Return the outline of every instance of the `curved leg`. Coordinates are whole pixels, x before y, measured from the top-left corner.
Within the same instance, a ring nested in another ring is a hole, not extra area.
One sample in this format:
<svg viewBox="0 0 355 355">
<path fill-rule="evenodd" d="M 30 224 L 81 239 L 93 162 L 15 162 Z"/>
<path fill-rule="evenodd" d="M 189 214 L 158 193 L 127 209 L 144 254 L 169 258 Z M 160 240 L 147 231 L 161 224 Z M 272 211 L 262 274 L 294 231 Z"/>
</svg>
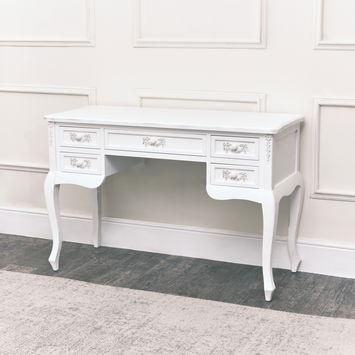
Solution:
<svg viewBox="0 0 355 355">
<path fill-rule="evenodd" d="M 279 206 L 279 201 L 277 201 L 273 192 L 269 192 L 264 198 L 262 202 L 263 220 L 263 234 L 262 257 L 262 264 L 264 285 L 265 301 L 271 301 L 275 286 L 273 278 L 272 263 L 272 247 L 274 235 L 277 227 L 278 214 Z"/>
<path fill-rule="evenodd" d="M 59 200 L 59 193 L 60 185 L 55 183 L 55 172 L 50 171 L 47 176 L 45 182 L 45 196 L 50 224 L 52 235 L 53 240 L 53 244 L 51 253 L 49 257 L 49 262 L 55 272 L 59 269 L 59 261 L 60 253 L 62 245 L 62 235 L 60 223 Z"/>
<path fill-rule="evenodd" d="M 300 185 L 296 187 L 295 191 L 291 194 L 290 211 L 290 219 L 288 233 L 289 234 L 288 239 L 288 250 L 291 263 L 291 271 L 296 273 L 298 269 L 301 262 L 301 258 L 300 257 L 297 250 L 297 241 L 300 219 L 302 211 L 304 195 L 304 186 L 302 182 Z"/>
<path fill-rule="evenodd" d="M 93 240 L 93 244 L 95 248 L 98 248 L 101 244 L 101 223 L 102 211 L 101 202 L 102 196 L 101 187 L 97 187 L 99 188 L 93 190 Z"/>
</svg>

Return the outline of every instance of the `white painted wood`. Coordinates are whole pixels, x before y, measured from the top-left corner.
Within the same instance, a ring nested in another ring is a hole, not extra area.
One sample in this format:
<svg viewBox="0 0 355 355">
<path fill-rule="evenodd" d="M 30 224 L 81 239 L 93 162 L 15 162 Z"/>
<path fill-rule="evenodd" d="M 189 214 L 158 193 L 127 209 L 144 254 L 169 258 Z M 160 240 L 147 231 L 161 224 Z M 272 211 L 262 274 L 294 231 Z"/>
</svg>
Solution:
<svg viewBox="0 0 355 355">
<path fill-rule="evenodd" d="M 274 159 L 275 161 L 273 165 L 273 184 L 274 186 L 289 176 L 293 174 L 298 171 L 297 162 L 298 161 L 297 148 L 298 134 L 299 128 L 296 126 L 285 134 L 280 135 L 275 139 L 274 144 Z"/>
<path fill-rule="evenodd" d="M 104 217 L 102 221 L 102 246 L 137 250 L 229 262 L 261 266 L 262 236 L 256 234 L 227 230 L 153 222 Z M 348 278 L 355 278 L 355 244 L 345 244 L 309 238 L 301 238 L 296 242 L 303 260 L 299 270 L 305 272 Z M 50 227 L 47 212 L 39 209 L 23 209 L 3 206 L 0 210 L 0 219 L 1 233 L 12 235 L 19 235 L 40 238 L 51 239 Z M 76 215 L 62 214 L 61 218 L 64 234 L 64 240 L 77 243 L 92 244 L 92 218 Z M 289 269 L 289 259 L 287 249 L 287 240 L 281 236 L 275 236 L 273 246 L 273 266 L 278 268 Z"/>
<path fill-rule="evenodd" d="M 272 191 L 268 191 L 268 192 L 264 194 L 262 205 L 263 219 L 263 235 L 262 258 L 262 264 L 264 285 L 265 301 L 271 301 L 275 288 L 275 284 L 273 279 L 272 262 L 273 239 L 275 234 L 277 225 L 279 208 L 279 202 Z"/>
<path fill-rule="evenodd" d="M 213 157 L 238 159 L 259 160 L 259 139 L 250 137 L 233 137 L 215 136 L 211 136 L 211 156 Z"/>
<path fill-rule="evenodd" d="M 56 181 L 57 170 L 59 165 L 56 158 L 56 146 L 55 125 L 49 122 L 48 129 L 49 162 L 49 167 L 50 169 L 45 180 L 44 191 L 45 198 L 52 235 L 53 243 L 51 253 L 49 257 L 49 262 L 55 272 L 59 269 L 59 260 L 62 243 L 62 233 L 60 217 L 59 195 L 60 185 Z"/>
<path fill-rule="evenodd" d="M 95 189 L 101 185 L 105 179 L 105 175 L 91 174 L 74 173 L 62 172 L 57 172 L 55 178 L 55 183 L 58 184 L 70 184 L 77 185 L 88 188 L 95 188 Z M 85 176 L 85 178 L 82 177 Z"/>
<path fill-rule="evenodd" d="M 260 188 L 262 189 L 269 190 L 273 188 L 272 180 L 273 178 L 273 168 L 276 163 L 273 155 L 274 147 L 273 149 L 274 143 L 274 135 L 265 135 L 260 138 L 260 147 L 262 147 L 260 151 L 260 162 L 263 168 L 259 170 L 260 178 Z"/>
<path fill-rule="evenodd" d="M 166 154 L 170 153 L 182 160 L 190 161 L 190 156 L 200 155 L 201 161 L 206 162 L 207 180 L 206 188 L 210 197 L 218 199 L 243 199 L 262 203 L 264 222 L 262 261 L 265 293 L 265 299 L 270 302 L 275 287 L 272 274 L 272 243 L 276 228 L 279 202 L 282 197 L 290 194 L 300 183 L 300 173 L 293 168 L 273 189 L 272 172 L 278 150 L 284 150 L 294 167 L 298 167 L 298 156 L 296 150 L 299 146 L 299 136 L 298 131 L 302 116 L 296 115 L 253 113 L 230 113 L 189 110 L 162 110 L 96 106 L 47 116 L 50 127 L 50 149 L 54 152 L 53 125 L 62 127 L 65 122 L 68 126 L 68 138 L 74 124 L 79 124 L 80 144 L 85 136 L 85 132 L 105 131 L 104 140 L 94 140 L 101 143 L 97 148 L 98 155 L 88 153 L 89 149 L 81 148 L 67 144 L 66 151 L 60 151 L 57 155 L 58 163 L 52 165 L 46 185 L 48 205 L 50 209 L 51 220 L 57 219 L 53 227 L 53 233 L 57 233 L 59 222 L 58 190 L 51 195 L 52 187 L 65 183 L 97 188 L 94 200 L 93 217 L 93 234 L 94 246 L 100 246 L 101 194 L 99 188 L 105 177 L 133 166 L 141 166 L 140 158 L 143 151 L 148 158 L 160 158 Z M 303 194 L 296 192 L 291 209 L 290 239 L 289 246 L 292 267 L 298 266 L 296 242 L 300 212 Z M 51 258 L 53 268 L 58 268 L 60 248 L 56 237 Z M 292 150 L 285 150 L 285 146 L 274 143 L 290 136 L 289 131 L 293 132 L 295 139 L 287 140 L 287 144 L 292 146 Z M 243 164 L 240 154 L 245 152 L 254 160 L 255 166 Z M 229 153 L 234 154 L 234 159 L 230 158 L 227 165 L 217 157 L 229 157 Z M 229 135 L 223 136 L 219 135 L 220 126 L 225 130 L 229 127 Z M 63 131 L 59 130 L 58 150 L 63 140 Z M 119 155 L 125 151 L 130 151 L 131 157 Z M 218 121 L 218 130 L 214 127 Z"/>
<path fill-rule="evenodd" d="M 102 163 L 99 155 L 90 154 L 92 155 L 85 154 L 73 153 L 62 152 L 58 155 L 60 155 L 59 161 L 60 167 L 61 172 L 68 172 L 84 174 L 102 174 Z"/>
<path fill-rule="evenodd" d="M 301 263 L 301 258 L 299 255 L 297 248 L 297 240 L 299 227 L 303 204 L 304 196 L 304 186 L 303 182 L 300 182 L 300 185 L 296 187 L 295 191 L 291 194 L 290 211 L 290 217 L 288 233 L 289 233 L 288 238 L 288 250 L 291 263 L 291 272 L 297 272 Z"/>
<path fill-rule="evenodd" d="M 289 127 L 299 122 L 303 122 L 303 116 L 298 114 L 266 113 L 195 110 L 175 109 L 145 108 L 114 106 L 98 106 L 92 105 L 74 110 L 45 116 L 49 122 L 71 123 L 121 126 L 126 127 L 165 128 L 181 130 L 180 129 L 221 132 L 233 132 L 255 134 L 276 134 Z"/>
<path fill-rule="evenodd" d="M 95 148 L 100 148 L 100 130 L 96 129 L 86 129 L 78 127 L 68 127 L 62 126 L 58 128 L 59 140 L 59 145 L 63 147 L 74 147 Z"/>
<path fill-rule="evenodd" d="M 210 164 L 211 178 L 211 184 L 216 185 L 222 185 L 243 187 L 254 188 L 259 188 L 259 168 L 251 166 L 249 167 L 236 165 Z"/>
<path fill-rule="evenodd" d="M 102 209 L 102 193 L 100 185 L 98 188 L 93 190 L 93 244 L 95 248 L 97 248 L 102 245 L 101 244 L 101 231 Z"/>
<path fill-rule="evenodd" d="M 206 155 L 206 140 L 204 135 L 185 134 L 174 134 L 170 132 L 160 132 L 156 130 L 152 132 L 146 130 L 133 130 L 105 129 L 105 149 L 134 151 L 153 152 L 158 152 L 166 154 L 202 155 Z"/>
<path fill-rule="evenodd" d="M 300 220 L 302 212 L 303 206 L 305 189 L 302 175 L 298 172 L 294 173 L 280 183 L 276 185 L 274 189 L 276 198 L 280 201 L 282 197 L 287 196 L 291 196 L 290 203 L 290 216 L 288 232 L 288 252 L 290 260 L 291 268 L 291 272 L 297 272 L 299 268 L 302 261 L 297 249 L 297 242 Z"/>
<path fill-rule="evenodd" d="M 206 156 L 200 155 L 193 155 L 165 153 L 157 151 L 154 154 L 154 159 L 174 160 L 179 161 L 202 162 L 206 162 Z M 143 158 L 151 158 L 152 152 L 134 151 L 121 150 L 117 150 L 107 149 L 109 150 L 104 150 L 104 154 L 112 156 L 117 156 Z"/>
<path fill-rule="evenodd" d="M 105 160 L 105 177 L 127 170 L 138 169 L 144 167 L 144 159 L 141 159 L 137 157 L 114 156 L 110 155 L 106 155 Z"/>
<path fill-rule="evenodd" d="M 62 235 L 60 219 L 59 204 L 59 193 L 60 185 L 55 183 L 55 171 L 53 170 L 48 173 L 45 183 L 44 190 L 51 230 L 53 242 L 52 249 L 51 253 L 49 257 L 49 262 L 55 272 L 59 269 L 59 261 L 60 253 L 62 245 Z"/>
</svg>

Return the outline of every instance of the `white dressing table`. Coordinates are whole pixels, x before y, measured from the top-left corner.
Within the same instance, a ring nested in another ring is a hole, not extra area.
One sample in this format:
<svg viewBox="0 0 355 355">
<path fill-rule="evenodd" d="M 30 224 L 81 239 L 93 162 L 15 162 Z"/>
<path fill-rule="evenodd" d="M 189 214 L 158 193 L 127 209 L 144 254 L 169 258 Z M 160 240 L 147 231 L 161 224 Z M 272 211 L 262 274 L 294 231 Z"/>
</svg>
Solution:
<svg viewBox="0 0 355 355">
<path fill-rule="evenodd" d="M 237 199 L 254 201 L 262 204 L 263 218 L 263 241 L 262 262 L 265 296 L 266 301 L 270 301 L 275 288 L 272 271 L 272 245 L 277 223 L 279 203 L 282 197 L 291 195 L 291 199 L 288 247 L 292 271 L 296 272 L 301 261 L 297 251 L 296 241 L 304 194 L 303 180 L 299 170 L 299 155 L 300 125 L 304 117 L 293 114 L 249 113 L 235 112 L 100 106 L 88 106 L 75 110 L 46 116 L 49 126 L 49 135 L 50 169 L 45 184 L 45 195 L 53 238 L 53 246 L 49 261 L 54 271 L 58 270 L 62 239 L 58 197 L 60 184 L 74 184 L 94 189 L 96 195 L 93 217 L 93 243 L 96 248 L 100 245 L 101 201 L 100 187 L 106 177 L 142 163 L 144 158 L 149 158 L 206 162 L 206 190 L 211 198 L 220 200 Z"/>
</svg>

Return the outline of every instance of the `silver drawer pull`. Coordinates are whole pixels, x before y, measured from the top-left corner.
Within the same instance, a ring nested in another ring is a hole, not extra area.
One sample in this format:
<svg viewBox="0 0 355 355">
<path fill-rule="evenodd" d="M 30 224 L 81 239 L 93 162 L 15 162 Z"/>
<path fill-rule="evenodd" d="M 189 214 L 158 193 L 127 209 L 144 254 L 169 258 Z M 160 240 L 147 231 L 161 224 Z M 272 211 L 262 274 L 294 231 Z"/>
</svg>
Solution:
<svg viewBox="0 0 355 355">
<path fill-rule="evenodd" d="M 158 147 L 164 147 L 166 143 L 165 139 L 163 138 L 157 138 L 147 137 L 143 137 L 143 144 L 145 147 L 149 146 Z"/>
<path fill-rule="evenodd" d="M 232 173 L 231 170 L 227 169 L 224 169 L 223 172 L 223 177 L 226 181 L 231 180 L 238 181 L 242 181 L 244 182 L 248 180 L 248 176 L 246 172 L 244 172 Z"/>
<path fill-rule="evenodd" d="M 90 134 L 85 134 L 80 136 L 75 132 L 71 132 L 70 134 L 70 138 L 72 142 L 87 143 L 89 143 L 91 141 L 91 137 Z"/>
<path fill-rule="evenodd" d="M 234 153 L 240 154 L 241 153 L 247 153 L 248 151 L 248 145 L 246 144 L 232 145 L 232 144 L 228 142 L 224 142 L 223 145 L 223 150 L 227 153 L 231 152 Z"/>
<path fill-rule="evenodd" d="M 75 158 L 71 158 L 70 163 L 72 167 L 82 169 L 90 168 L 91 164 L 90 160 L 84 159 L 86 160 L 79 161 L 79 160 Z"/>
</svg>

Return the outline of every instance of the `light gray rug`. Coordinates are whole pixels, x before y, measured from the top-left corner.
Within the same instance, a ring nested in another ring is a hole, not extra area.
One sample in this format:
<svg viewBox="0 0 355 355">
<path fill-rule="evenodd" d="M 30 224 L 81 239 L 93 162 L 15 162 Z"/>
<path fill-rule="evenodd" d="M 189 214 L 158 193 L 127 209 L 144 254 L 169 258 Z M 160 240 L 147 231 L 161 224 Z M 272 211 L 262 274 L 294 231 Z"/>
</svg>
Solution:
<svg viewBox="0 0 355 355">
<path fill-rule="evenodd" d="M 301 354 L 325 354 L 340 355 L 355 354 L 355 320 L 337 319 L 301 315 L 216 302 L 99 285 L 65 279 L 4 271 L 0 271 L 0 354 L 41 354 L 45 355 L 56 354 L 199 354 L 249 354 L 269 355 L 286 354 L 292 355 Z"/>
</svg>

